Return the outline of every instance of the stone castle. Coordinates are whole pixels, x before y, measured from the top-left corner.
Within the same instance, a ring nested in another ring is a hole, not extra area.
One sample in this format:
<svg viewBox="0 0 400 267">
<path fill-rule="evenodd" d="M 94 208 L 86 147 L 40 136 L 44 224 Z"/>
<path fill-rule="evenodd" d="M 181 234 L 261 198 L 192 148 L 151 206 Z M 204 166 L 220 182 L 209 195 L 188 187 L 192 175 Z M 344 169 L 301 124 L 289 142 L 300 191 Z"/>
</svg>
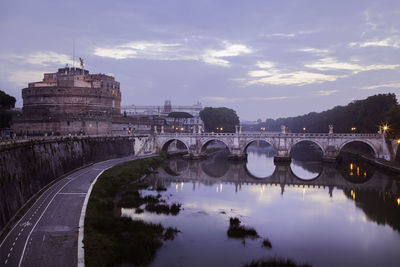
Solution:
<svg viewBox="0 0 400 267">
<path fill-rule="evenodd" d="M 91 74 L 83 68 L 66 67 L 58 69 L 56 73 L 45 73 L 42 81 L 38 82 L 29 83 L 28 87 L 22 90 L 23 106 L 23 111 L 22 116 L 15 120 L 13 126 L 14 132 L 18 135 L 57 135 L 80 134 L 94 135 L 97 134 L 111 134 L 113 130 L 113 121 L 121 121 L 121 100 L 120 83 L 116 81 L 114 77 L 103 74 Z"/>
</svg>

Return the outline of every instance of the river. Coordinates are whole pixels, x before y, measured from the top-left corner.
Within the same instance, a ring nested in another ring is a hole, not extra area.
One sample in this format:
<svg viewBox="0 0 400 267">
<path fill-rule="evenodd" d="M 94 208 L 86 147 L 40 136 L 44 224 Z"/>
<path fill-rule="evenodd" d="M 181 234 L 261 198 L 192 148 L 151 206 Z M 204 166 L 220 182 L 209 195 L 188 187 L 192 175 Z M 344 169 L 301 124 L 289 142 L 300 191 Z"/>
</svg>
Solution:
<svg viewBox="0 0 400 267">
<path fill-rule="evenodd" d="M 181 231 L 174 240 L 165 242 L 164 246 L 159 250 L 151 266 L 241 266 L 254 260 L 276 258 L 290 259 L 297 263 L 306 263 L 316 266 L 400 266 L 400 178 L 395 175 L 383 172 L 364 162 L 349 158 L 344 160 L 339 164 L 324 164 L 316 159 L 293 159 L 290 164 L 273 164 L 273 151 L 264 147 L 250 146 L 248 150 L 248 162 L 231 162 L 226 159 L 223 152 L 215 153 L 207 159 L 193 161 L 177 158 L 169 160 L 153 174 L 148 177 L 154 187 L 164 186 L 167 190 L 160 193 L 168 203 L 181 203 L 183 208 L 177 216 L 158 214 L 146 212 L 137 215 L 133 209 L 122 209 L 122 215 L 175 227 Z M 230 239 L 227 234 L 230 217 L 237 217 L 244 226 L 254 228 L 261 238 Z M 143 195 L 157 194 L 150 190 L 142 190 Z M 263 246 L 263 239 L 269 240 L 271 248 Z"/>
</svg>

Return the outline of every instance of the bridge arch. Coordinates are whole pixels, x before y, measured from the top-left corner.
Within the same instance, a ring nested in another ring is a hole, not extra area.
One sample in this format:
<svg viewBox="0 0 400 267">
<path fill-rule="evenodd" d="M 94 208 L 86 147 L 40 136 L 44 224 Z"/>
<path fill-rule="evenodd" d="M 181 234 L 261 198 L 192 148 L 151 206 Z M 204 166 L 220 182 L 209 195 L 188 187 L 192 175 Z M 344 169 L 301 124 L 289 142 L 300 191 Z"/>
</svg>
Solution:
<svg viewBox="0 0 400 267">
<path fill-rule="evenodd" d="M 169 145 L 173 142 L 176 141 L 178 141 L 184 144 L 186 147 L 187 152 L 189 153 L 189 146 L 185 141 L 178 138 L 169 138 L 171 139 L 167 139 L 166 141 L 162 143 L 161 147 L 161 151 L 167 152 L 168 150 Z"/>
<path fill-rule="evenodd" d="M 251 139 L 245 143 L 244 147 L 243 145 L 242 153 L 246 153 L 247 148 L 253 143 L 259 141 L 264 142 L 268 144 L 273 147 L 275 153 L 276 151 L 276 147 L 275 149 L 274 143 L 269 140 L 261 138 L 253 138 Z"/>
<path fill-rule="evenodd" d="M 298 144 L 304 142 L 310 142 L 315 144 L 321 149 L 322 153 L 322 157 L 326 156 L 325 155 L 325 151 L 322 145 L 319 141 L 312 139 L 308 139 L 309 138 L 305 139 L 297 140 L 291 145 L 290 146 L 288 150 L 288 153 L 291 157 L 292 153 L 292 149 Z"/>
<path fill-rule="evenodd" d="M 340 153 L 344 147 L 345 146 L 351 143 L 356 142 L 364 143 L 364 144 L 368 145 L 373 152 L 375 157 L 378 157 L 379 154 L 377 149 L 375 147 L 369 140 L 359 139 L 353 139 L 351 140 L 347 140 L 345 141 L 339 146 L 338 153 Z"/>
<path fill-rule="evenodd" d="M 229 151 L 230 153 L 231 151 L 230 147 L 225 140 L 218 138 L 209 138 L 207 139 L 203 141 L 202 140 L 201 149 L 200 151 L 204 151 L 206 147 L 210 142 L 215 141 L 223 143 Z"/>
</svg>

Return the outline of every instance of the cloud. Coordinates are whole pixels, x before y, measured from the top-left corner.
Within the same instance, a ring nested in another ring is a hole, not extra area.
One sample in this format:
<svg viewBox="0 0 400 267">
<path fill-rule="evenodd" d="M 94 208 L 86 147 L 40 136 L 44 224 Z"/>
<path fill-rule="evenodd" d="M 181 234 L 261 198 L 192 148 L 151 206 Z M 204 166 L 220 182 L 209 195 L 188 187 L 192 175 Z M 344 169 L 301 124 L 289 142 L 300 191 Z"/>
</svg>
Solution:
<svg viewBox="0 0 400 267">
<path fill-rule="evenodd" d="M 338 70 L 350 71 L 354 74 L 356 74 L 360 72 L 373 70 L 394 69 L 400 67 L 400 64 L 385 65 L 381 64 L 364 66 L 357 64 L 345 62 L 340 62 L 333 58 L 323 58 L 314 63 L 306 64 L 305 67 L 316 69 L 321 71 Z"/>
<path fill-rule="evenodd" d="M 228 42 L 222 42 L 222 49 L 211 49 L 203 50 L 194 48 L 186 38 L 182 43 L 169 43 L 157 42 L 137 41 L 111 47 L 96 47 L 94 51 L 94 55 L 121 60 L 121 59 L 138 58 L 152 60 L 190 60 L 201 61 L 210 64 L 226 67 L 230 67 L 230 62 L 226 58 L 238 56 L 252 52 L 252 49 L 242 44 L 232 44 Z"/>
<path fill-rule="evenodd" d="M 230 44 L 226 42 L 224 43 L 225 47 L 226 48 L 219 50 L 207 50 L 202 57 L 202 60 L 207 63 L 212 64 L 218 65 L 226 67 L 230 67 L 230 62 L 222 58 L 228 57 L 232 57 L 237 56 L 244 54 L 248 54 L 252 52 L 252 50 L 248 47 L 244 45 L 238 44 Z"/>
<path fill-rule="evenodd" d="M 271 34 L 271 36 L 280 37 L 294 37 L 297 35 L 294 33 L 273 33 L 275 34 Z"/>
<path fill-rule="evenodd" d="M 351 47 L 358 47 L 362 48 L 369 47 L 385 47 L 400 48 L 400 38 L 396 37 L 387 37 L 389 38 L 378 40 L 380 39 L 375 39 L 363 42 L 352 42 L 348 45 Z"/>
<path fill-rule="evenodd" d="M 392 83 L 388 83 L 376 85 L 367 86 L 360 88 L 366 90 L 371 90 L 381 88 L 395 88 L 400 89 L 400 83 L 398 82 L 394 82 Z"/>
<path fill-rule="evenodd" d="M 39 81 L 43 79 L 43 74 L 47 71 L 16 71 L 11 74 L 8 79 L 9 81 L 10 82 L 15 84 L 19 86 L 27 86 L 29 82 Z"/>
<path fill-rule="evenodd" d="M 318 83 L 322 83 L 328 81 L 335 81 L 339 76 L 317 73 L 305 71 L 289 71 L 281 70 L 276 67 L 273 62 L 259 62 L 255 65 L 261 69 L 250 71 L 248 72 L 248 76 L 250 76 L 250 80 L 246 81 L 248 85 L 261 84 L 284 85 L 296 85 L 300 86 L 308 84 Z"/>
<path fill-rule="evenodd" d="M 252 101 L 267 101 L 280 100 L 294 98 L 299 98 L 296 96 L 286 96 L 266 97 L 258 97 L 260 96 L 252 97 L 246 97 L 242 98 L 232 97 L 212 96 L 202 97 L 203 100 L 207 100 L 212 102 L 223 103 L 241 102 Z"/>
<path fill-rule="evenodd" d="M 338 92 L 338 90 L 322 90 L 315 92 L 315 95 L 320 96 L 328 96 L 334 93 Z"/>
<path fill-rule="evenodd" d="M 320 49 L 316 48 L 308 47 L 306 48 L 302 48 L 297 50 L 297 51 L 302 52 L 309 53 L 317 55 L 324 55 L 330 53 L 330 50 L 326 49 Z"/>
<path fill-rule="evenodd" d="M 55 65 L 63 65 L 68 64 L 72 65 L 73 62 L 70 56 L 50 51 L 46 52 L 42 52 L 40 51 L 38 52 L 32 53 L 28 55 L 20 56 L 22 55 L 13 55 L 10 57 L 16 59 L 25 63 L 36 65 L 47 66 L 54 64 Z"/>
</svg>

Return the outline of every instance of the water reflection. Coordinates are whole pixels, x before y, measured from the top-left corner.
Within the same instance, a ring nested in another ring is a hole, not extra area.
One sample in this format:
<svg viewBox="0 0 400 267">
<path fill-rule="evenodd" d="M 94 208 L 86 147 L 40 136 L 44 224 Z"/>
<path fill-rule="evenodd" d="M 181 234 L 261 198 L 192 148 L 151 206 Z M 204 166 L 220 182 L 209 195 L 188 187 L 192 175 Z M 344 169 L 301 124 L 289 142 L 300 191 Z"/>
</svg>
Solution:
<svg viewBox="0 0 400 267">
<path fill-rule="evenodd" d="M 400 266 L 398 251 L 400 244 L 400 182 L 392 176 L 383 173 L 364 163 L 354 160 L 344 161 L 337 165 L 325 165 L 317 161 L 294 161 L 289 165 L 275 165 L 262 161 L 271 159 L 260 151 L 250 151 L 247 162 L 233 163 L 217 156 L 200 161 L 188 161 L 180 159 L 171 160 L 149 177 L 149 182 L 155 187 L 164 186 L 167 190 L 160 193 L 170 203 L 183 203 L 183 209 L 178 216 L 158 215 L 146 212 L 138 214 L 129 209 L 122 209 L 122 215 L 154 222 L 160 222 L 166 226 L 177 227 L 181 232 L 175 240 L 167 242 L 159 252 L 152 266 L 240 266 L 254 259 L 278 256 L 292 259 L 297 262 L 307 262 L 316 266 Z M 273 245 L 270 251 L 262 247 L 262 239 L 246 240 L 245 245 L 239 241 L 228 239 L 226 235 L 230 217 L 237 217 L 247 226 L 254 227 L 262 238 L 268 238 Z M 314 179 L 306 180 L 308 173 L 313 174 Z M 295 171 L 296 167 L 301 168 L 301 174 Z M 265 179 L 254 178 L 254 174 L 260 177 Z M 144 189 L 143 194 L 151 194 Z"/>
<path fill-rule="evenodd" d="M 274 151 L 271 145 L 264 146 L 260 146 L 259 143 L 251 144 L 247 149 L 247 156 L 246 169 L 250 175 L 256 178 L 266 178 L 272 175 L 275 169 L 274 162 Z"/>
<path fill-rule="evenodd" d="M 296 177 L 303 180 L 312 180 L 317 178 L 321 175 L 323 167 L 322 162 L 320 161 L 303 161 L 295 160 L 293 159 L 291 163 L 291 170 Z"/>
<path fill-rule="evenodd" d="M 348 157 L 349 158 L 344 158 L 340 163 L 338 168 L 340 171 L 343 177 L 348 181 L 352 183 L 364 183 L 366 182 L 374 176 L 375 168 L 372 164 L 368 163 L 369 162 L 362 161 L 359 159 Z"/>
</svg>

